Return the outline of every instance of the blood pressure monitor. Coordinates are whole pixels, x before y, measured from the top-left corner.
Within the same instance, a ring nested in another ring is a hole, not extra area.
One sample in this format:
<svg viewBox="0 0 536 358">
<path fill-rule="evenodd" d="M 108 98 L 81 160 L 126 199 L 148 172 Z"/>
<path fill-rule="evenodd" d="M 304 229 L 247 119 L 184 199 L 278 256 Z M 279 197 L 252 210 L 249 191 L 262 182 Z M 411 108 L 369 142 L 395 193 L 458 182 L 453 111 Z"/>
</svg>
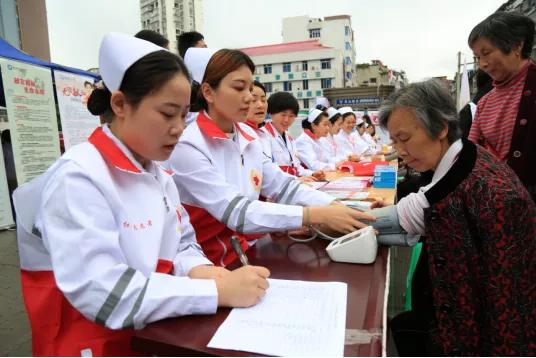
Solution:
<svg viewBox="0 0 536 358">
<path fill-rule="evenodd" d="M 326 250 L 331 260 L 338 262 L 368 264 L 374 262 L 377 254 L 378 243 L 377 242 L 374 230 L 371 226 L 369 226 L 359 230 L 335 239 L 327 246 Z"/>
</svg>

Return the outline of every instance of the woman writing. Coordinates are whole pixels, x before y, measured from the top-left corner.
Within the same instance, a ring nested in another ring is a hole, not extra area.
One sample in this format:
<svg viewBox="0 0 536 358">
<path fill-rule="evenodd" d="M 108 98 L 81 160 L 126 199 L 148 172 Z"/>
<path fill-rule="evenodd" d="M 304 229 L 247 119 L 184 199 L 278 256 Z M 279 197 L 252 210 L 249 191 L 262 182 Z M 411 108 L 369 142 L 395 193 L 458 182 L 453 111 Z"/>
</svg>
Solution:
<svg viewBox="0 0 536 358">
<path fill-rule="evenodd" d="M 103 38 L 99 54 L 99 65 L 105 88 L 94 89 L 87 106 L 94 115 L 106 113 L 111 122 L 95 130 L 87 142 L 73 147 L 41 176 L 19 188 L 14 196 L 17 211 L 19 248 L 24 299 L 32 327 L 33 354 L 48 356 L 102 356 L 137 355 L 129 349 L 132 330 L 161 319 L 185 315 L 215 313 L 218 306 L 244 307 L 253 305 L 262 297 L 267 286 L 268 269 L 257 267 L 245 267 L 232 272 L 211 265 L 199 247 L 171 176 L 155 162 L 169 158 L 184 128 L 184 119 L 189 107 L 190 89 L 188 71 L 178 57 L 156 45 L 127 35 L 112 33 Z"/>
</svg>

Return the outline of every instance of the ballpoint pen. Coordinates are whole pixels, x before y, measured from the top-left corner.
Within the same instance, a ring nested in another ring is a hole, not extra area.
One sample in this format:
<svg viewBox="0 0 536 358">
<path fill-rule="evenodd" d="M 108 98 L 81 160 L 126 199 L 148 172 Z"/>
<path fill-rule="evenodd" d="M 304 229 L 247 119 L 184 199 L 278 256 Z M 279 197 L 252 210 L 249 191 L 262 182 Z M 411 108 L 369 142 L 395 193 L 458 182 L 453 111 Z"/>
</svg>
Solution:
<svg viewBox="0 0 536 358">
<path fill-rule="evenodd" d="M 237 237 L 233 235 L 230 239 L 231 243 L 233 249 L 237 255 L 240 261 L 243 266 L 249 265 L 249 262 L 247 257 L 243 250 Z"/>
</svg>

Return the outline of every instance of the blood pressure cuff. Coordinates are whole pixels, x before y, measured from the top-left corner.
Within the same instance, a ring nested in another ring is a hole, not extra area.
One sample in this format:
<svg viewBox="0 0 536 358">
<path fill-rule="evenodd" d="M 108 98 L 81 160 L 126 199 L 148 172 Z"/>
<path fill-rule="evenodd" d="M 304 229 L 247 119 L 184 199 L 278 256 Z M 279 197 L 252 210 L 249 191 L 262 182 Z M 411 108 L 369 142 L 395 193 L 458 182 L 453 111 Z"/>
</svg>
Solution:
<svg viewBox="0 0 536 358">
<path fill-rule="evenodd" d="M 369 222 L 362 219 L 359 220 L 371 226 L 378 231 L 377 238 L 378 243 L 380 244 L 392 246 L 414 246 L 420 240 L 420 235 L 408 234 L 400 225 L 396 205 L 392 205 L 381 208 L 374 209 L 367 212 L 377 219 Z"/>
</svg>

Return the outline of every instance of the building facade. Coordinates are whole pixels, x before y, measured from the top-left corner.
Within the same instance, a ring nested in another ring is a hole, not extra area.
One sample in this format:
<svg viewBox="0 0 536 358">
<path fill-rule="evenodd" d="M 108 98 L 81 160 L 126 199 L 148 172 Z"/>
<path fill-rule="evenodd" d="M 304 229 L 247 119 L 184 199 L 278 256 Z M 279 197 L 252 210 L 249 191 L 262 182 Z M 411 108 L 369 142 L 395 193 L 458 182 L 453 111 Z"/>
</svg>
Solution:
<svg viewBox="0 0 536 358">
<path fill-rule="evenodd" d="M 33 56 L 49 62 L 51 60 L 50 51 L 46 5 L 46 0 L 0 0 L 0 36 L 13 46 Z"/>
<path fill-rule="evenodd" d="M 178 36 L 184 32 L 195 31 L 202 32 L 203 19 L 202 0 L 140 0 L 141 28 L 156 31 L 168 39 L 170 43 L 169 46 L 170 50 L 177 52 L 177 42 Z"/>
<path fill-rule="evenodd" d="M 354 32 L 352 28 L 351 19 L 350 15 L 340 15 L 321 18 L 311 18 L 308 16 L 302 16 L 283 18 L 283 29 L 282 27 L 283 42 L 288 43 L 299 42 L 317 39 L 323 46 L 331 47 L 341 52 L 342 62 L 341 67 L 343 82 L 342 87 L 353 87 L 357 85 L 355 77 L 355 65 L 356 51 L 354 41 Z"/>
<path fill-rule="evenodd" d="M 536 0 L 510 0 L 504 4 L 496 11 L 516 12 L 520 13 L 529 17 L 536 22 Z M 536 38 L 534 44 L 533 42 L 532 54 L 531 56 L 533 60 L 536 60 Z"/>
<path fill-rule="evenodd" d="M 395 87 L 396 89 L 401 88 L 407 85 L 407 79 L 404 71 L 396 71 L 383 64 L 380 60 L 372 60 L 371 63 L 356 64 L 356 80 L 358 86 L 374 86 L 385 85 L 383 86 L 391 85 Z"/>
<path fill-rule="evenodd" d="M 256 66 L 254 77 L 266 87 L 267 95 L 280 91 L 292 93 L 298 100 L 301 109 L 307 110 L 315 105 L 315 98 L 323 96 L 323 90 L 335 87 L 343 87 L 342 51 L 322 45 L 318 40 L 303 41 L 247 48 L 240 49 L 251 57 Z"/>
</svg>

